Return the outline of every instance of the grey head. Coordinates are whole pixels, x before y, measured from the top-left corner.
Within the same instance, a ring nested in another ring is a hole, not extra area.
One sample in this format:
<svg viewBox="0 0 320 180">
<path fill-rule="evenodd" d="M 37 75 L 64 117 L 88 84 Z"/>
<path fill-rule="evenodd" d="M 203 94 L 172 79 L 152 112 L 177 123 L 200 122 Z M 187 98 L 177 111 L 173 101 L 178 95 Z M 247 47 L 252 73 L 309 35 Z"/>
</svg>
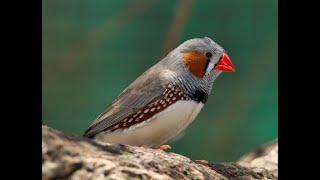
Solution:
<svg viewBox="0 0 320 180">
<path fill-rule="evenodd" d="M 215 79 L 220 75 L 222 71 L 215 68 L 221 58 L 226 54 L 224 49 L 218 44 L 208 37 L 202 38 L 196 38 L 188 40 L 184 42 L 172 51 L 161 61 L 159 63 L 176 74 L 177 75 L 173 77 L 173 81 L 176 81 L 185 91 L 190 97 L 195 96 L 201 96 L 195 99 L 201 98 L 201 101 L 205 102 L 212 89 L 212 86 Z"/>
</svg>

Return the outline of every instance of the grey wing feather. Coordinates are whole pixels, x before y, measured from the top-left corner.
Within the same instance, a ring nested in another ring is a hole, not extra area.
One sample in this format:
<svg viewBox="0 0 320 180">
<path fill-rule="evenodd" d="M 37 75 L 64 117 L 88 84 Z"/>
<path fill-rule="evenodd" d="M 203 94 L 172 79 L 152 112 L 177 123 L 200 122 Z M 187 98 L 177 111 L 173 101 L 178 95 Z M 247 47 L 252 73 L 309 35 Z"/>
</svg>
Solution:
<svg viewBox="0 0 320 180">
<path fill-rule="evenodd" d="M 91 126 L 90 126 L 83 135 L 87 137 L 91 137 L 113 125 L 120 121 L 126 117 L 137 111 L 149 103 L 161 97 L 161 96 L 165 89 L 166 81 L 169 81 L 160 77 L 162 76 L 157 72 L 156 67 L 152 67 L 137 79 L 126 89 L 112 102 L 103 113 L 101 113 Z"/>
</svg>

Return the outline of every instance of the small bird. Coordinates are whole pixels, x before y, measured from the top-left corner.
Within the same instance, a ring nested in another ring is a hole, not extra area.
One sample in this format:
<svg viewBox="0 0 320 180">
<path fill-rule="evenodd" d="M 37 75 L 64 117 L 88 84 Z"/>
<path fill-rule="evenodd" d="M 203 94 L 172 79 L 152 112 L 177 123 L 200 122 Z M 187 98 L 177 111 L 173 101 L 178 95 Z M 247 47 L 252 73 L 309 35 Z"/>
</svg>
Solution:
<svg viewBox="0 0 320 180">
<path fill-rule="evenodd" d="M 89 128 L 85 131 L 84 136 L 89 138 L 93 138 L 104 142 L 125 144 L 162 149 L 168 149 L 171 147 L 163 144 L 174 138 L 185 129 L 196 117 L 206 102 L 211 91 L 214 80 L 223 72 L 234 72 L 235 68 L 225 50 L 209 37 L 191 39 L 184 42 L 172 51 L 165 57 L 146 71 L 125 89 L 97 118 Z"/>
</svg>

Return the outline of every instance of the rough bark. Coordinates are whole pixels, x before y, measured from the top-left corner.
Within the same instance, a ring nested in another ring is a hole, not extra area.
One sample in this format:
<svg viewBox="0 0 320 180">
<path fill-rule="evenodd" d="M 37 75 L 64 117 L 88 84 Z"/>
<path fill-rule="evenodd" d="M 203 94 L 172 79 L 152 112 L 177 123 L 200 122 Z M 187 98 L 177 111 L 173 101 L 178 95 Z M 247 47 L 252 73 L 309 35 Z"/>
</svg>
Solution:
<svg viewBox="0 0 320 180">
<path fill-rule="evenodd" d="M 72 179 L 76 180 L 85 179 L 177 179 L 218 179 L 277 179 L 277 151 L 278 147 L 276 142 L 270 146 L 265 147 L 242 158 L 239 162 L 223 163 L 209 163 L 206 161 L 195 161 L 181 155 L 174 153 L 168 153 L 163 151 L 140 147 L 136 147 L 125 145 L 101 143 L 82 137 L 77 137 L 64 134 L 43 125 L 42 132 L 42 175 L 43 179 Z"/>
<path fill-rule="evenodd" d="M 251 168 L 255 171 L 258 172 L 261 170 L 266 169 L 277 177 L 278 177 L 278 141 L 276 140 L 275 142 L 265 145 L 258 149 L 250 153 L 249 153 L 241 158 L 238 163 L 239 164 L 246 167 Z"/>
</svg>

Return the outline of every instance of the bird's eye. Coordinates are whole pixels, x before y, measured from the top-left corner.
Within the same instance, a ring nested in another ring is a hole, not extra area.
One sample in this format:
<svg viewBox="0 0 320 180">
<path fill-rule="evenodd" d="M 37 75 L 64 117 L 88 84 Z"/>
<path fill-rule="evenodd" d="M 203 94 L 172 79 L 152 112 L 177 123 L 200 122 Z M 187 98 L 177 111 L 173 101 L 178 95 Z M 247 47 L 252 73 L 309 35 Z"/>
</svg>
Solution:
<svg viewBox="0 0 320 180">
<path fill-rule="evenodd" d="M 206 55 L 209 59 L 210 58 L 212 57 L 212 53 L 211 52 L 207 52 Z"/>
</svg>

